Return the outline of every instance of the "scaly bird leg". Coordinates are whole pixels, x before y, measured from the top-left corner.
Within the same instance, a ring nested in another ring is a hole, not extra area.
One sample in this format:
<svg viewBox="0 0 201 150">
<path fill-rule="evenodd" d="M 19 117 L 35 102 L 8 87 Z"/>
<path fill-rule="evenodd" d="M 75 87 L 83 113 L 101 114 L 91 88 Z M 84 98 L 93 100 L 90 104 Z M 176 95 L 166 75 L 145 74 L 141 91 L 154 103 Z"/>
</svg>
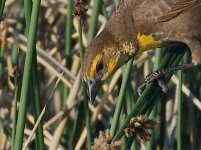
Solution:
<svg viewBox="0 0 201 150">
<path fill-rule="evenodd" d="M 164 81 L 160 80 L 161 77 L 168 73 L 173 73 L 179 70 L 185 70 L 199 65 L 201 64 L 191 63 L 184 63 L 186 64 L 177 65 L 179 66 L 170 67 L 162 69 L 157 70 L 150 74 L 146 76 L 146 77 L 143 83 L 138 87 L 137 91 L 140 96 L 141 96 L 142 93 L 146 87 L 146 85 L 155 80 L 159 81 L 158 82 L 158 84 L 162 89 L 163 93 L 167 94 L 167 86 L 162 82 Z"/>
</svg>

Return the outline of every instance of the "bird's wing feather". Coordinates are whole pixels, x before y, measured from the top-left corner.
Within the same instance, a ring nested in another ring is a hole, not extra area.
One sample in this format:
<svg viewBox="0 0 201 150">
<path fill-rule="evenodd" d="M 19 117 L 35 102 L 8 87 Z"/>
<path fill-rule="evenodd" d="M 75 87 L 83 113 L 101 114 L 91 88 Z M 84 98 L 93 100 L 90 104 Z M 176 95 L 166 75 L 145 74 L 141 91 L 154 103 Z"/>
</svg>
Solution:
<svg viewBox="0 0 201 150">
<path fill-rule="evenodd" d="M 178 2 L 175 4 L 173 4 L 169 7 L 171 7 L 171 9 L 165 12 L 164 13 L 163 15 L 157 18 L 157 21 L 160 22 L 164 22 L 172 19 L 185 12 L 187 12 L 187 11 L 197 7 L 201 6 L 201 0 L 183 0 Z"/>
<path fill-rule="evenodd" d="M 168 21 L 176 17 L 181 14 L 191 10 L 192 9 L 200 6 L 201 8 L 201 0 L 177 0 L 175 3 L 174 0 L 170 0 L 166 1 L 162 0 L 155 0 L 147 1 L 149 0 L 144 0 L 140 5 L 136 6 L 132 13 L 132 18 L 135 29 L 136 30 L 139 32 L 145 33 L 149 33 L 158 32 L 158 28 L 160 29 L 161 24 L 159 24 L 159 23 Z"/>
</svg>

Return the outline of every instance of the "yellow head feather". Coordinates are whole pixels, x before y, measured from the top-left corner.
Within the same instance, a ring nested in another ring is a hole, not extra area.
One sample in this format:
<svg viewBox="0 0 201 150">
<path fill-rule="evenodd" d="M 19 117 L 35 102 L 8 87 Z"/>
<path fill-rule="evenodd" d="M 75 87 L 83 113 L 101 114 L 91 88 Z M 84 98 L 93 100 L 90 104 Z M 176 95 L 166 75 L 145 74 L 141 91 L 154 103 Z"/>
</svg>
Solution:
<svg viewBox="0 0 201 150">
<path fill-rule="evenodd" d="M 111 74 L 114 74 L 112 73 L 116 70 L 113 68 L 116 68 L 118 59 L 110 59 L 107 66 L 108 69 L 103 76 L 102 80 L 103 79 L 104 80 L 108 78 Z"/>
<path fill-rule="evenodd" d="M 94 80 L 94 76 L 96 68 L 97 63 L 101 60 L 103 55 L 101 54 L 97 54 L 95 58 L 93 59 L 91 69 L 90 67 L 89 74 L 89 79 L 93 81 Z"/>
</svg>

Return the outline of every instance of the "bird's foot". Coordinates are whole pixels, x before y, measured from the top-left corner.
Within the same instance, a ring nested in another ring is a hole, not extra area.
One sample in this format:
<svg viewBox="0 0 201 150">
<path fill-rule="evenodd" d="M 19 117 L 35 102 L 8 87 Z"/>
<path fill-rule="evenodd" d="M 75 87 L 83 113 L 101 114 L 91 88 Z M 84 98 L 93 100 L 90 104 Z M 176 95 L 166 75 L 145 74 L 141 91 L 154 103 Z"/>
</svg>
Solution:
<svg viewBox="0 0 201 150">
<path fill-rule="evenodd" d="M 146 76 L 146 77 L 143 83 L 138 87 L 137 92 L 141 97 L 141 95 L 142 93 L 146 87 L 146 85 L 150 83 L 152 81 L 156 80 L 158 84 L 161 88 L 162 92 L 165 94 L 167 94 L 168 87 L 167 86 L 161 79 L 160 81 L 161 74 L 161 70 L 157 70 L 152 73 Z"/>
<path fill-rule="evenodd" d="M 163 93 L 163 94 L 167 95 L 168 87 L 162 80 L 158 79 L 157 82 L 158 80 L 158 85 L 160 86 Z"/>
<path fill-rule="evenodd" d="M 179 65 L 171 67 L 161 69 L 157 70 L 150 74 L 146 76 L 146 77 L 143 83 L 138 87 L 137 92 L 140 95 L 140 97 L 145 88 L 147 84 L 151 82 L 152 81 L 157 80 L 158 85 L 162 88 L 163 93 L 167 94 L 167 86 L 161 81 L 163 80 L 160 80 L 161 77 L 168 73 L 173 73 L 179 70 L 185 70 L 191 68 L 192 68 L 199 65 L 200 64 L 196 64 L 192 62 L 193 63 L 186 63 Z"/>
</svg>

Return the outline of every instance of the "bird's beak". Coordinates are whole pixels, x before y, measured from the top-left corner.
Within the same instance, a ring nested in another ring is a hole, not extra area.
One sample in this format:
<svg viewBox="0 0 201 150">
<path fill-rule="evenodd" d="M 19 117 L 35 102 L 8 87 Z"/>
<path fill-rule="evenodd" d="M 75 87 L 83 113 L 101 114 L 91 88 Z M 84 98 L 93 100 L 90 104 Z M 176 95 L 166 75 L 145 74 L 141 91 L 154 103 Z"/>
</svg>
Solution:
<svg viewBox="0 0 201 150">
<path fill-rule="evenodd" d="M 101 86 L 102 82 L 100 79 L 98 79 L 92 82 L 93 81 L 87 81 L 88 89 L 89 99 L 91 104 L 93 104 L 94 101 L 99 90 Z"/>
</svg>

